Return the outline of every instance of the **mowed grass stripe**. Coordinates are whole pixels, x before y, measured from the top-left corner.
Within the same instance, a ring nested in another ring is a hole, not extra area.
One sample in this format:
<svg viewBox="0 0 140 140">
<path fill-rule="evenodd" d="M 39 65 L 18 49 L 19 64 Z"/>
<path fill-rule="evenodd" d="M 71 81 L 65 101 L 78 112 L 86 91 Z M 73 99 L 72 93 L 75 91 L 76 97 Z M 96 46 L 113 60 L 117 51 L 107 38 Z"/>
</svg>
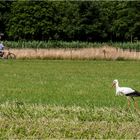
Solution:
<svg viewBox="0 0 140 140">
<path fill-rule="evenodd" d="M 0 134 L 0 138 L 5 139 L 44 139 L 48 138 L 63 139 L 69 139 L 67 138 L 74 139 L 109 139 L 107 138 L 114 139 L 140 139 L 140 134 L 138 130 L 140 129 L 140 112 L 130 110 L 126 111 L 121 108 L 114 109 L 116 108 L 111 108 L 103 107 L 91 109 L 92 108 L 84 108 L 76 106 L 67 107 L 61 106 L 50 105 L 28 104 L 22 104 L 18 102 L 7 102 L 0 105 L 0 128 L 1 132 Z"/>
<path fill-rule="evenodd" d="M 140 68 L 139 61 L 92 61 L 84 60 L 86 61 L 68 60 L 21 60 L 11 61 L 0 61 L 0 76 L 1 74 L 0 83 L 0 102 L 2 103 L 6 101 L 15 101 L 15 100 L 27 103 L 36 103 L 54 105 L 74 106 L 89 107 L 105 107 L 103 106 L 110 107 L 124 107 L 126 104 L 126 99 L 123 97 L 115 97 L 114 89 L 111 88 L 112 80 L 117 78 L 122 86 L 128 86 L 136 88 L 138 90 L 140 90 L 140 74 L 139 72 Z"/>
</svg>

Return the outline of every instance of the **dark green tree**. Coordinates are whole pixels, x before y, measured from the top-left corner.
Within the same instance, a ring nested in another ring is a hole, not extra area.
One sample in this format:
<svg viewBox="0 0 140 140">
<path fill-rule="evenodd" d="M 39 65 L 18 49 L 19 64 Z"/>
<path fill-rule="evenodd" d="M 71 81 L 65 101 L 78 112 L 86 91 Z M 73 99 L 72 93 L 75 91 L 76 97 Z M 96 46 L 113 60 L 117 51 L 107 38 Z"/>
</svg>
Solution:
<svg viewBox="0 0 140 140">
<path fill-rule="evenodd" d="M 30 39 L 47 39 L 51 37 L 54 29 L 53 24 L 53 20 L 54 14 L 52 2 L 43 1 L 37 2 L 39 1 L 21 1 L 17 2 L 13 2 L 12 4 L 10 17 L 11 17 L 7 26 L 7 31 L 8 35 L 15 38 Z"/>
<path fill-rule="evenodd" d="M 120 39 L 128 41 L 133 39 L 135 37 L 140 37 L 138 33 L 139 32 L 140 24 L 140 3 L 139 1 L 135 1 L 131 2 L 132 1 L 129 1 L 125 2 L 119 2 L 117 6 L 118 11 L 117 12 L 117 16 L 115 20 L 114 19 L 113 27 L 113 31 L 116 32 L 116 37 L 118 37 Z"/>
<path fill-rule="evenodd" d="M 53 39 L 54 40 L 64 40 L 71 41 L 69 40 L 91 41 L 127 41 L 132 40 L 135 38 L 140 39 L 140 31 L 139 33 L 140 25 L 140 2 L 138 1 L 94 1 L 51 1 L 47 0 L 41 1 L 26 0 L 24 1 L 14 1 L 10 2 L 2 1 L 0 3 L 0 32 L 4 32 L 9 39 L 45 40 Z"/>
<path fill-rule="evenodd" d="M 0 1 L 0 34 L 6 33 L 5 32 L 5 27 L 10 17 L 9 16 L 11 4 L 13 2 L 8 1 L 10 2 L 6 1 Z"/>
</svg>

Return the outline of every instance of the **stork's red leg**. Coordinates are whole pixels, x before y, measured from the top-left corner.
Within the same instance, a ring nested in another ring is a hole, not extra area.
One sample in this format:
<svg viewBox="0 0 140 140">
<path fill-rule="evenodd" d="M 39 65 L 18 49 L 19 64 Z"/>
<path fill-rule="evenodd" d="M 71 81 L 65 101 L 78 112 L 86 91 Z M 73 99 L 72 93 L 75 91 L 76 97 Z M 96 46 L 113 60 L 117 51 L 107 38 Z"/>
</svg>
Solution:
<svg viewBox="0 0 140 140">
<path fill-rule="evenodd" d="M 128 104 L 128 108 L 130 108 L 130 99 L 131 98 L 127 97 Z"/>
<path fill-rule="evenodd" d="M 137 100 L 132 97 L 133 101 L 134 101 L 134 105 L 135 109 L 138 109 L 138 105 Z"/>
<path fill-rule="evenodd" d="M 138 109 L 138 104 L 136 100 L 135 99 L 134 104 L 135 108 Z"/>
</svg>

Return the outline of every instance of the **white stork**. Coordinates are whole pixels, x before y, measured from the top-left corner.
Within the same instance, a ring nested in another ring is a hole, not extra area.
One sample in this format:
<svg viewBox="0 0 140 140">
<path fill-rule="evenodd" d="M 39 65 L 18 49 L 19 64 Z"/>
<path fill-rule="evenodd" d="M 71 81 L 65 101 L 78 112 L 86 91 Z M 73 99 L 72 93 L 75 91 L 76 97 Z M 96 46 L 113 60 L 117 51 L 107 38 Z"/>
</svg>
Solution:
<svg viewBox="0 0 140 140">
<path fill-rule="evenodd" d="M 112 87 L 115 87 L 116 89 L 116 95 L 125 95 L 127 97 L 128 103 L 128 107 L 130 107 L 130 99 L 133 99 L 135 108 L 139 107 L 138 106 L 137 101 L 133 98 L 136 97 L 140 96 L 140 92 L 137 91 L 129 87 L 119 87 L 119 83 L 117 79 L 113 81 L 113 83 Z"/>
</svg>

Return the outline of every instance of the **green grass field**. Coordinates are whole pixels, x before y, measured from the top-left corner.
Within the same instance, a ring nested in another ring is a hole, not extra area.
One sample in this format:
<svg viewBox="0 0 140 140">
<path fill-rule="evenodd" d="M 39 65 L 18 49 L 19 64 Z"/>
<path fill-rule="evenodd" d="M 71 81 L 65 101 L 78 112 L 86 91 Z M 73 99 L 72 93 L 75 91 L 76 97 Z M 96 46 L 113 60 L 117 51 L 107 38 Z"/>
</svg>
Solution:
<svg viewBox="0 0 140 140">
<path fill-rule="evenodd" d="M 0 110 L 0 137 L 5 138 L 79 138 L 140 138 L 140 134 L 138 131 L 140 128 L 139 124 L 140 122 L 140 111 L 135 111 L 133 105 L 129 111 L 126 110 L 127 104 L 125 97 L 115 97 L 115 90 L 111 87 L 113 79 L 117 79 L 120 81 L 120 85 L 125 86 L 130 86 L 140 91 L 140 61 L 92 61 L 84 60 L 86 61 L 68 60 L 18 60 L 14 61 L 2 60 L 0 62 L 0 103 L 1 101 Z"/>
</svg>

